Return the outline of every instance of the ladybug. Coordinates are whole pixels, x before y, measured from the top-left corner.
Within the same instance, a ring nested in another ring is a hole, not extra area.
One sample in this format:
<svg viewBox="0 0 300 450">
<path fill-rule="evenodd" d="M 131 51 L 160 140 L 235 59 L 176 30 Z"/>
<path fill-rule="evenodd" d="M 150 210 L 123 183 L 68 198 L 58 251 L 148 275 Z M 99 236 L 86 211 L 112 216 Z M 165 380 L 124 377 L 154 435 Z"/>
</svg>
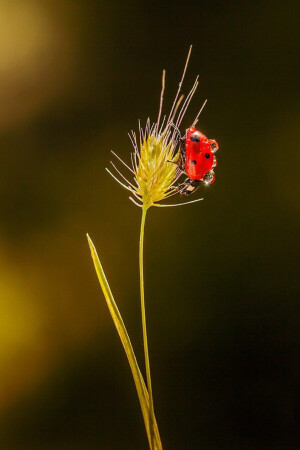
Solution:
<svg viewBox="0 0 300 450">
<path fill-rule="evenodd" d="M 214 140 L 209 139 L 193 126 L 189 127 L 186 131 L 185 137 L 181 138 L 181 142 L 178 161 L 176 162 L 181 170 L 189 177 L 183 183 L 177 186 L 178 192 L 182 195 L 190 195 L 198 189 L 203 182 L 206 185 L 212 184 L 215 180 L 215 174 L 213 169 L 218 164 L 214 154 L 219 148 L 218 143 Z"/>
</svg>

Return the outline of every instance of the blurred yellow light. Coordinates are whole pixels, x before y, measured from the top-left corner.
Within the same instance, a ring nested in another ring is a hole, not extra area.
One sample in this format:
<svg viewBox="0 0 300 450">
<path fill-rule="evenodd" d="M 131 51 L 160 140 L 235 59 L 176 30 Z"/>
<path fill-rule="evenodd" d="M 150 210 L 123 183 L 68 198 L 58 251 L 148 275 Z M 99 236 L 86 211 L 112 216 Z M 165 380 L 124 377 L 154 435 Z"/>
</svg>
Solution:
<svg viewBox="0 0 300 450">
<path fill-rule="evenodd" d="M 74 39 L 70 39 L 70 33 L 74 36 L 74 31 L 70 32 L 70 27 L 60 14 L 55 15 L 47 2 L 26 1 L 8 2 L 0 0 L 0 98 L 1 102 L 0 115 L 0 126 L 2 130 L 15 127 L 18 123 L 30 120 L 53 98 L 59 98 L 63 90 L 68 88 L 71 83 L 73 75 L 72 65 L 76 59 L 73 52 L 75 46 Z"/>
</svg>

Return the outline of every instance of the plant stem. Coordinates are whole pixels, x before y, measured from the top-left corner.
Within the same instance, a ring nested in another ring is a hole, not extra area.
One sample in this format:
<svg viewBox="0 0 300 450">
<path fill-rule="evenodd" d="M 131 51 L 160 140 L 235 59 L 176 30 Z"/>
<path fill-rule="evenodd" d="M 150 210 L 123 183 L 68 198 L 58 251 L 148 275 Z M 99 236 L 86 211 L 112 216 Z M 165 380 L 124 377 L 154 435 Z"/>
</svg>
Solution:
<svg viewBox="0 0 300 450">
<path fill-rule="evenodd" d="M 150 412 L 149 410 L 150 425 L 151 445 L 154 449 L 154 410 L 152 390 L 151 378 L 149 356 L 147 335 L 146 316 L 145 306 L 144 285 L 143 256 L 144 238 L 145 219 L 148 207 L 143 206 L 142 210 L 142 214 L 140 234 L 139 255 L 140 288 L 141 306 L 142 322 L 143 340 L 145 361 L 146 375 L 147 385 L 149 396 L 149 404 Z"/>
</svg>

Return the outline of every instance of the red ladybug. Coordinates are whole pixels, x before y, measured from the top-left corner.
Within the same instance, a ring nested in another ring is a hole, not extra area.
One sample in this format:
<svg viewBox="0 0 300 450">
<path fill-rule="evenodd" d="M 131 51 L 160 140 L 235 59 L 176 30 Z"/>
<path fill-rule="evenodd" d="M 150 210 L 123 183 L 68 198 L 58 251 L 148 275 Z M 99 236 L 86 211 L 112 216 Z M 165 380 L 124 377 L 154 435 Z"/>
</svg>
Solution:
<svg viewBox="0 0 300 450">
<path fill-rule="evenodd" d="M 214 153 L 219 149 L 217 142 L 208 138 L 193 126 L 186 130 L 186 135 L 181 139 L 180 156 L 177 163 L 182 171 L 185 172 L 188 177 L 185 182 L 176 187 L 181 195 L 190 195 L 203 183 L 207 185 L 212 184 L 215 180 L 215 175 L 213 168 L 218 164 Z"/>
</svg>

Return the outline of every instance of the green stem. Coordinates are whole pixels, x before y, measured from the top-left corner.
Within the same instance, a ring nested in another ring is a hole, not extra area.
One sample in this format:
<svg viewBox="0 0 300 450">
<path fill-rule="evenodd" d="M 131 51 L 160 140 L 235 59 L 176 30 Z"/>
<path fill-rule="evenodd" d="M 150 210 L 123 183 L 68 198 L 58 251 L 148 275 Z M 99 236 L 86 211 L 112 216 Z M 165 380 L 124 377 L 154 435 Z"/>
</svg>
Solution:
<svg viewBox="0 0 300 450">
<path fill-rule="evenodd" d="M 144 281 L 143 258 L 144 236 L 145 221 L 148 208 L 144 206 L 142 209 L 142 214 L 140 234 L 139 257 L 140 284 L 141 310 L 142 318 L 142 322 L 143 340 L 145 361 L 146 375 L 147 384 L 149 396 L 150 420 L 150 427 L 151 443 L 154 450 L 154 410 L 151 378 L 149 357 L 148 344 L 147 334 L 146 319 L 145 302 L 144 289 Z"/>
</svg>

